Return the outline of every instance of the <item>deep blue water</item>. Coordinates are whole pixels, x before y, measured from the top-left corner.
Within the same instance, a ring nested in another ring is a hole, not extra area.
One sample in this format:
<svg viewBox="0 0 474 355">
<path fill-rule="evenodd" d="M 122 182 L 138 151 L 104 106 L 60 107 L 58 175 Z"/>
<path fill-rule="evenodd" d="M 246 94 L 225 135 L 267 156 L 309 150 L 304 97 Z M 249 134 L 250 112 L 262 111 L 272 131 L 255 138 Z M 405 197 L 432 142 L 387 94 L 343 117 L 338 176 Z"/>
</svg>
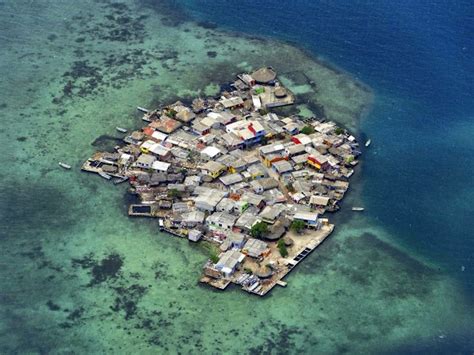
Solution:
<svg viewBox="0 0 474 355">
<path fill-rule="evenodd" d="M 374 89 L 376 98 L 373 110 L 364 122 L 362 129 L 374 142 L 366 157 L 364 168 L 364 194 L 368 217 L 388 230 L 398 242 L 433 260 L 462 282 L 469 294 L 474 295 L 474 240 L 472 236 L 474 231 L 474 89 L 474 5 L 470 0 L 451 1 L 431 0 L 369 1 L 311 1 L 297 0 L 289 2 L 240 0 L 236 1 L 180 0 L 184 5 L 183 10 L 200 21 L 210 21 L 226 29 L 277 38 L 294 42 L 316 55 L 333 63 L 352 73 Z"/>
</svg>

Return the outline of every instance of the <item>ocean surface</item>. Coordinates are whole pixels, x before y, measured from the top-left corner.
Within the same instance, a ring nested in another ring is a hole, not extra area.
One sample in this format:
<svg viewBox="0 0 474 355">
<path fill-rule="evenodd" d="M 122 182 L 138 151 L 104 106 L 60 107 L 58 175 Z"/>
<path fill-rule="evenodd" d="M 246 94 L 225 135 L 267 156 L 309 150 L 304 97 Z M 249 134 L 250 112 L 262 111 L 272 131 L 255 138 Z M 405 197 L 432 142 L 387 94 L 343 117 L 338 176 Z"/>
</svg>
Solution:
<svg viewBox="0 0 474 355">
<path fill-rule="evenodd" d="M 182 0 L 86 0 L 76 3 L 64 0 L 5 0 L 0 3 L 0 141 L 2 149 L 0 178 L 0 353 L 286 353 L 472 353 L 474 349 L 474 138 L 474 7 L 470 1 L 301 1 L 281 2 Z M 323 103 L 332 117 L 364 139 L 372 138 L 340 213 L 331 216 L 338 226 L 332 236 L 288 277 L 288 287 L 274 290 L 270 296 L 260 300 L 235 289 L 219 293 L 197 284 L 201 266 L 210 253 L 204 244 L 193 245 L 157 232 L 156 221 L 127 218 L 127 186 L 112 186 L 98 177 L 78 172 L 82 162 L 98 149 L 111 149 L 119 138 L 114 126 L 134 128 L 142 124 L 133 107 L 157 105 L 181 97 L 215 93 L 219 85 L 237 72 L 265 64 L 277 67 L 291 87 L 309 101 L 298 108 L 302 114 L 316 110 L 311 101 Z M 317 94 L 301 78 L 303 71 L 321 88 Z M 350 77 L 372 89 L 373 101 L 363 90 L 351 84 Z M 58 169 L 58 160 L 74 165 L 72 172 Z M 365 206 L 364 214 L 350 213 L 351 204 Z"/>
</svg>

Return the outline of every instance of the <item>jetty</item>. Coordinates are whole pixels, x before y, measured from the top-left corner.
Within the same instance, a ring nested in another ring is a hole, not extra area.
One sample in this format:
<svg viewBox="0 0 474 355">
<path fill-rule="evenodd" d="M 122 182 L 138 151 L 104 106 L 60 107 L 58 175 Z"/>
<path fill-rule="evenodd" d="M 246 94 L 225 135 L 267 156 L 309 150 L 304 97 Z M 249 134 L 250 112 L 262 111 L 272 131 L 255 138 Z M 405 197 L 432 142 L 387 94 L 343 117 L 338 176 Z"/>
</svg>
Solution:
<svg viewBox="0 0 474 355">
<path fill-rule="evenodd" d="M 233 284 L 254 295 L 264 296 L 276 286 L 286 287 L 288 282 L 283 279 L 325 241 L 334 229 L 327 214 L 339 210 L 341 202 L 349 188 L 349 180 L 354 173 L 361 153 L 356 138 L 347 131 L 325 117 L 304 118 L 294 114 L 282 116 L 274 112 L 274 108 L 295 104 L 295 95 L 279 81 L 276 71 L 269 66 L 250 73 L 241 73 L 215 97 L 197 98 L 187 105 L 180 101 L 150 110 L 140 107 L 136 107 L 143 115 L 144 127 L 131 132 L 115 127 L 124 134 L 123 143 L 108 152 L 97 152 L 83 163 L 81 170 L 96 174 L 116 184 L 129 183 L 129 193 L 136 195 L 137 201 L 129 206 L 128 213 L 130 217 L 158 218 L 158 231 L 195 243 L 204 242 L 210 245 L 210 255 L 202 270 L 201 282 L 221 290 Z"/>
</svg>

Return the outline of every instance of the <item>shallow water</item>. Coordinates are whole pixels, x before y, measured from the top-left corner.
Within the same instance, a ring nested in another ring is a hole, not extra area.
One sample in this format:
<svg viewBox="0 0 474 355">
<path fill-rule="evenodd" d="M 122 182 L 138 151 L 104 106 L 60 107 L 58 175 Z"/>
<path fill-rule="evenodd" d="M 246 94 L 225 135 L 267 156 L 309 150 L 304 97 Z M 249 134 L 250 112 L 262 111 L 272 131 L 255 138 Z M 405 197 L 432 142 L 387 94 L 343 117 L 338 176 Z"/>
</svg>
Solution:
<svg viewBox="0 0 474 355">
<path fill-rule="evenodd" d="M 383 226 L 377 215 L 354 215 L 347 211 L 347 206 L 364 202 L 378 209 L 377 201 L 366 197 L 365 177 L 382 168 L 375 156 L 388 154 L 379 143 L 369 152 L 341 214 L 334 215 L 338 228 L 332 237 L 288 277 L 288 288 L 274 290 L 268 298 L 258 299 L 235 289 L 219 293 L 197 284 L 202 264 L 210 253 L 203 244 L 195 245 L 158 233 L 156 221 L 126 217 L 126 186 L 111 186 L 98 177 L 79 172 L 80 164 L 96 149 L 113 144 L 105 135 L 120 137 L 114 126 L 133 128 L 141 124 L 135 106 L 151 106 L 185 96 L 214 93 L 217 85 L 231 79 L 235 73 L 271 62 L 302 99 L 300 109 L 318 111 L 313 102 L 324 104 L 328 116 L 357 131 L 360 125 L 359 116 L 371 102 L 371 94 L 341 74 L 337 75 L 299 50 L 282 43 L 224 33 L 208 23 L 195 22 L 161 2 L 128 0 L 123 2 L 87 1 L 72 5 L 66 1 L 6 1 L 0 4 L 1 47 L 9 49 L 1 52 L 0 113 L 2 118 L 1 137 L 3 147 L 0 195 L 0 247 L 3 252 L 0 286 L 0 349 L 1 353 L 192 352 L 199 350 L 207 353 L 276 352 L 375 352 L 413 349 L 413 343 L 420 349 L 468 349 L 472 344 L 470 301 L 461 284 L 429 257 L 403 243 Z M 70 172 L 57 168 L 58 160 L 74 165 Z M 455 140 L 465 136 L 463 125 L 452 133 Z M 302 73 L 317 82 L 317 94 Z M 362 123 L 368 127 L 375 124 L 369 117 Z M 381 109 L 376 100 L 374 111 Z"/>
</svg>

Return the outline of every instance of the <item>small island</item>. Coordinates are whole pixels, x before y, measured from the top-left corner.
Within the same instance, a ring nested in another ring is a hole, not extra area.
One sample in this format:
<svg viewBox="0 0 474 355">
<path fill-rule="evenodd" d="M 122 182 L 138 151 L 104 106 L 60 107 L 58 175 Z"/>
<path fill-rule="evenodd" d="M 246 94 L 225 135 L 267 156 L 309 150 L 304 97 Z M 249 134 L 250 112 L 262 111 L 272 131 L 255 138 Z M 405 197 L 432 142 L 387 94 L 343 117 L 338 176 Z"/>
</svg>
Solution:
<svg viewBox="0 0 474 355">
<path fill-rule="evenodd" d="M 123 128 L 117 127 L 118 132 L 126 133 L 122 145 L 116 146 L 114 152 L 97 152 L 83 164 L 82 170 L 95 173 L 116 184 L 128 181 L 131 186 L 130 191 L 138 197 L 137 202 L 129 206 L 128 215 L 159 218 L 159 229 L 192 242 L 207 241 L 210 246 L 210 257 L 203 267 L 201 282 L 223 290 L 231 283 L 239 285 L 249 293 L 264 296 L 276 285 L 287 286 L 283 279 L 292 269 L 327 238 L 335 227 L 324 214 L 339 210 L 338 203 L 344 196 L 361 153 L 355 137 L 341 127 L 323 117 L 304 118 L 296 115 L 276 114 L 277 108 L 295 104 L 295 95 L 280 82 L 274 69 L 266 66 L 253 72 L 238 75 L 235 81 L 222 87 L 218 97 L 197 98 L 187 104 L 179 101 L 155 110 L 141 109 L 146 126 L 129 134 Z"/>
</svg>

